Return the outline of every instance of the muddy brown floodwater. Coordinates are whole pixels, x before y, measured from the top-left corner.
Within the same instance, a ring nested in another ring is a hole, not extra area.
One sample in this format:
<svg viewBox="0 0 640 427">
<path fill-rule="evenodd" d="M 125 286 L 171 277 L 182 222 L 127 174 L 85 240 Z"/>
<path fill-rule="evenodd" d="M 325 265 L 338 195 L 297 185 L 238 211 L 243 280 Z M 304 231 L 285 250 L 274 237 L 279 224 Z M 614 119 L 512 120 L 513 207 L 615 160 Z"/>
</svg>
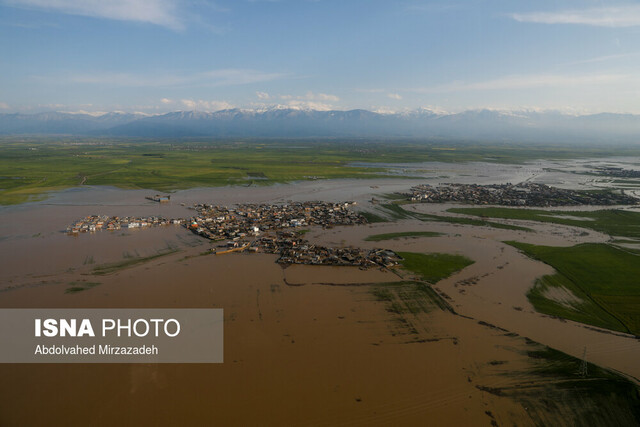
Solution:
<svg viewBox="0 0 640 427">
<path fill-rule="evenodd" d="M 535 224 L 536 233 L 414 221 L 311 230 L 305 235 L 311 242 L 423 252 L 461 253 L 473 259 L 476 263 L 436 285 L 458 314 L 425 303 L 425 310 L 398 312 L 376 294 L 376 289 L 402 280 L 404 273 L 343 267 L 292 266 L 285 269 L 275 263 L 275 255 L 255 254 L 201 255 L 211 245 L 180 227 L 171 226 L 135 231 L 101 232 L 70 237 L 60 232 L 73 220 L 88 214 L 189 216 L 189 211 L 175 202 L 165 207 L 139 200 L 149 192 L 121 192 L 109 188 L 55 196 L 52 203 L 32 204 L 0 210 L 0 307 L 224 308 L 224 364 L 132 364 L 0 365 L 0 425 L 335 425 L 569 425 L 580 409 L 554 397 L 558 406 L 535 397 L 524 400 L 504 390 L 535 390 L 545 395 L 549 381 L 536 372 L 539 362 L 528 354 L 547 345 L 579 357 L 588 344 L 590 361 L 638 378 L 640 346 L 634 337 L 598 331 L 535 313 L 525 296 L 534 279 L 551 271 L 549 267 L 527 258 L 500 242 L 514 238 L 534 243 L 568 245 L 585 241 L 602 241 L 607 236 L 566 227 Z M 406 187 L 412 180 L 343 181 L 336 181 L 333 193 L 328 183 L 255 189 L 214 189 L 181 193 L 184 200 L 199 197 L 201 202 L 225 203 L 295 199 L 358 200 L 362 205 L 374 195 Z M 400 231 L 438 231 L 442 237 L 400 239 L 374 243 L 362 240 L 370 235 Z M 96 266 L 159 254 L 163 256 L 103 275 L 91 274 Z M 81 287 L 83 291 L 68 293 L 70 287 Z"/>
<path fill-rule="evenodd" d="M 373 298 L 368 286 L 332 286 L 311 284 L 330 280 L 337 284 L 388 281 L 390 273 L 350 269 L 338 277 L 331 268 L 296 266 L 290 276 L 308 285 L 288 286 L 282 281 L 285 273 L 270 255 L 199 256 L 182 261 L 183 254 L 100 278 L 101 285 L 75 294 L 65 294 L 66 283 L 20 289 L 2 294 L 2 307 L 222 307 L 225 311 L 225 363 L 217 365 L 28 365 L 0 366 L 3 382 L 0 393 L 0 418 L 6 425 L 45 424 L 53 419 L 73 424 L 170 424 L 179 423 L 262 424 L 363 425 L 397 423 L 416 423 L 428 416 L 436 424 L 487 425 L 487 410 L 502 423 L 526 418 L 525 408 L 510 399 L 492 395 L 475 387 L 501 387 L 512 381 L 491 369 L 491 360 L 508 361 L 510 369 L 523 369 L 527 358 L 509 347 L 526 347 L 523 341 L 444 311 L 423 315 L 420 332 L 412 333 L 386 310 L 385 304 Z M 420 343 L 421 338 L 434 341 Z M 28 410 L 36 404 L 38 411 Z"/>
<path fill-rule="evenodd" d="M 392 223 L 376 224 L 337 231 L 331 230 L 307 234 L 315 236 L 315 241 L 329 245 L 347 241 L 363 247 L 376 247 L 381 245 L 392 250 L 427 253 L 440 252 L 461 254 L 473 259 L 475 263 L 439 283 L 434 287 L 447 295 L 450 302 L 457 312 L 490 323 L 578 357 L 582 357 L 585 346 L 590 361 L 633 377 L 637 381 L 640 377 L 640 339 L 631 335 L 605 330 L 566 320 L 555 318 L 536 312 L 526 297 L 527 291 L 533 286 L 535 278 L 555 272 L 550 266 L 529 258 L 503 242 L 513 240 L 536 244 L 566 246 L 587 242 L 603 242 L 610 238 L 600 233 L 572 227 L 527 222 L 526 226 L 534 229 L 535 233 L 473 226 L 438 223 L 426 223 L 414 220 Z M 369 235 L 405 231 L 432 231 L 442 233 L 442 237 L 396 239 L 382 242 L 367 242 L 363 240 Z M 428 205 L 412 205 L 415 210 L 434 213 L 435 209 Z"/>
</svg>

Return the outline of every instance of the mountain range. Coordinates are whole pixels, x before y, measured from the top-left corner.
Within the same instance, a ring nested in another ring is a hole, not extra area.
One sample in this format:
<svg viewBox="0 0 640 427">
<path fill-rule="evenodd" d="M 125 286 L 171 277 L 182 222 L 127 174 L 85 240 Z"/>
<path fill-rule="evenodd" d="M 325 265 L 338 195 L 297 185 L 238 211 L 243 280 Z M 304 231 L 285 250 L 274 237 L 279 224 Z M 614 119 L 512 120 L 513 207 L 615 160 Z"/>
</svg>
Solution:
<svg viewBox="0 0 640 427">
<path fill-rule="evenodd" d="M 523 111 L 509 112 L 490 110 L 471 110 L 453 114 L 444 114 L 425 109 L 401 113 L 383 114 L 365 110 L 327 111 L 276 108 L 264 110 L 227 109 L 215 112 L 181 111 L 158 115 L 114 112 L 97 116 L 88 114 L 53 112 L 30 114 L 13 113 L 0 115 L 0 135 L 69 135 L 82 136 L 159 138 L 208 137 L 220 138 L 237 137 L 292 138 L 321 137 L 371 137 L 440 138 L 485 141 L 577 142 L 640 142 L 640 115 L 606 113 L 577 116 L 552 111 L 542 112 Z"/>
</svg>

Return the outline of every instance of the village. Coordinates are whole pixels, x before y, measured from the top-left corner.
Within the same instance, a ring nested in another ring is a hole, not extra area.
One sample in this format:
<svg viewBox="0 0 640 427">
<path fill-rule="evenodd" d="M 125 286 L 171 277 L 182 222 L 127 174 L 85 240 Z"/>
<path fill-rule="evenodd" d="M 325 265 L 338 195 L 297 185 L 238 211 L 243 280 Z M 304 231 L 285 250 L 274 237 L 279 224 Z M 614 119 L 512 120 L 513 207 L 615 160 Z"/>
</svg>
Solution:
<svg viewBox="0 0 640 427">
<path fill-rule="evenodd" d="M 216 240 L 257 235 L 267 230 L 318 225 L 326 228 L 338 225 L 352 225 L 366 223 L 366 219 L 356 212 L 348 209 L 354 202 L 337 203 L 315 202 L 292 202 L 283 204 L 244 204 L 238 205 L 234 208 L 199 204 L 194 207 L 198 215 L 189 219 L 187 227 L 194 232 L 212 240 Z"/>
<path fill-rule="evenodd" d="M 102 230 L 116 231 L 114 230 L 174 225 L 181 225 L 195 234 L 215 242 L 220 242 L 217 247 L 212 247 L 210 253 L 221 255 L 234 252 L 267 253 L 280 255 L 276 262 L 282 265 L 296 264 L 317 265 L 356 266 L 365 269 L 374 267 L 385 268 L 395 267 L 402 259 L 392 251 L 382 249 L 334 248 L 315 245 L 301 237 L 307 230 L 300 227 L 317 226 L 325 228 L 362 224 L 367 222 L 363 216 L 349 208 L 354 202 L 335 203 L 319 202 L 293 202 L 281 204 L 242 204 L 232 208 L 203 204 L 197 204 L 189 208 L 196 211 L 195 215 L 188 219 L 167 219 L 160 217 L 110 217 L 102 215 L 93 215 L 83 218 L 67 228 L 67 233 L 71 235 Z"/>
<path fill-rule="evenodd" d="M 351 266 L 357 266 L 363 269 L 374 267 L 391 268 L 397 266 L 401 258 L 392 251 L 383 249 L 374 249 L 368 250 L 350 247 L 342 248 L 333 248 L 315 245 L 300 237 L 299 233 L 288 231 L 277 231 L 275 237 L 271 236 L 263 237 L 252 242 L 248 247 L 248 251 L 281 254 L 276 262 L 284 265 L 295 264 L 318 265 Z"/>
<path fill-rule="evenodd" d="M 441 184 L 436 187 L 425 184 L 412 187 L 408 193 L 399 193 L 410 201 L 430 203 L 442 203 L 455 202 L 478 205 L 492 205 L 542 207 L 592 205 L 632 205 L 637 204 L 639 200 L 624 193 L 604 192 L 592 192 L 568 190 L 535 183 L 525 182 L 517 184 L 480 185 L 476 184 Z"/>
<path fill-rule="evenodd" d="M 631 169 L 625 169 L 618 167 L 597 167 L 595 171 L 596 174 L 618 178 L 640 178 L 640 171 Z"/>
<path fill-rule="evenodd" d="M 237 251 L 272 253 L 281 255 L 276 262 L 284 265 L 293 264 L 351 266 L 357 266 L 361 268 L 379 267 L 390 268 L 397 265 L 400 259 L 394 252 L 381 249 L 368 250 L 357 248 L 332 248 L 314 245 L 301 237 L 304 231 L 294 229 L 307 226 L 320 226 L 324 228 L 362 224 L 366 223 L 366 218 L 349 208 L 354 202 L 337 203 L 317 202 L 292 202 L 283 204 L 242 204 L 232 208 L 208 205 L 196 205 L 197 216 L 191 218 L 185 226 L 195 233 L 212 240 L 227 240 L 212 252 L 220 254 Z M 284 231 L 292 228 L 295 231 Z"/>
<path fill-rule="evenodd" d="M 101 230 L 113 231 L 123 229 L 131 229 L 161 226 L 166 226 L 171 224 L 178 225 L 183 223 L 183 219 L 166 219 L 162 217 L 151 216 L 149 217 L 124 217 L 100 215 L 91 215 L 77 221 L 68 227 L 67 226 L 66 232 L 71 235 L 76 235 L 80 233 L 91 232 L 95 232 Z"/>
</svg>

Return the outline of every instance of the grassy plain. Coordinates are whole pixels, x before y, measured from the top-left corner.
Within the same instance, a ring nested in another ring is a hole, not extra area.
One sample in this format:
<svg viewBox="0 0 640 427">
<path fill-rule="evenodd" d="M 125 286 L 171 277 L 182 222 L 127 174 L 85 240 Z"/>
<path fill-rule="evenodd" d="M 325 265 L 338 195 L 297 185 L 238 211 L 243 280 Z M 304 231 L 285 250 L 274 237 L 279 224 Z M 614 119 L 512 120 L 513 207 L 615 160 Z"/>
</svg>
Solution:
<svg viewBox="0 0 640 427">
<path fill-rule="evenodd" d="M 369 178 L 383 176 L 385 170 L 377 167 L 352 167 L 350 163 L 400 163 L 430 161 L 458 162 L 481 161 L 516 163 L 542 158 L 575 158 L 577 153 L 582 156 L 638 155 L 640 151 L 636 148 L 579 148 L 568 145 L 562 146 L 511 144 L 490 144 L 434 141 L 398 140 L 389 141 L 355 140 L 160 140 L 59 139 L 30 137 L 5 137 L 0 140 L 0 204 L 14 204 L 46 197 L 46 192 L 82 185 L 107 185 L 133 189 L 140 188 L 164 191 L 202 186 L 247 185 L 260 185 L 308 179 L 351 178 Z"/>
<path fill-rule="evenodd" d="M 447 211 L 454 213 L 471 215 L 483 218 L 495 218 L 525 220 L 529 220 L 588 228 L 614 236 L 619 236 L 636 238 L 640 237 L 640 213 L 631 211 L 613 210 L 583 211 L 551 211 L 531 209 L 498 208 L 493 207 L 480 208 L 452 208 Z"/>
<path fill-rule="evenodd" d="M 605 244 L 582 244 L 571 247 L 553 247 L 533 245 L 517 242 L 507 242 L 531 257 L 551 265 L 558 273 L 552 275 L 543 276 L 528 293 L 528 298 L 537 310 L 544 313 L 613 330 L 640 335 L 640 255 Z"/>
<path fill-rule="evenodd" d="M 403 259 L 402 264 L 404 268 L 418 275 L 424 280 L 434 284 L 443 279 L 473 263 L 469 258 L 459 255 L 440 253 L 425 254 L 409 252 L 397 252 Z"/>
</svg>

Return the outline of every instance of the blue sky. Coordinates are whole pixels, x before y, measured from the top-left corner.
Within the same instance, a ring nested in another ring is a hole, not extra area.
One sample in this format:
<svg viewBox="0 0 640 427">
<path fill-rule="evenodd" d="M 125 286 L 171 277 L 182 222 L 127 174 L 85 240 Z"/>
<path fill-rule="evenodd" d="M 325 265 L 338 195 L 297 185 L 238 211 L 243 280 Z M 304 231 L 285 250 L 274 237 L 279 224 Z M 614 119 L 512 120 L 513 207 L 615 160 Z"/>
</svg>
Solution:
<svg viewBox="0 0 640 427">
<path fill-rule="evenodd" d="M 181 110 L 213 111 L 224 108 L 262 108 L 277 105 L 301 108 L 332 109 L 364 108 L 379 111 L 398 111 L 425 108 L 454 112 L 469 109 L 555 109 L 579 114 L 605 111 L 640 113 L 640 2 L 627 1 L 569 1 L 469 0 L 465 1 L 373 0 L 0 0 L 0 112 L 75 111 L 135 111 L 154 113 Z"/>
</svg>

